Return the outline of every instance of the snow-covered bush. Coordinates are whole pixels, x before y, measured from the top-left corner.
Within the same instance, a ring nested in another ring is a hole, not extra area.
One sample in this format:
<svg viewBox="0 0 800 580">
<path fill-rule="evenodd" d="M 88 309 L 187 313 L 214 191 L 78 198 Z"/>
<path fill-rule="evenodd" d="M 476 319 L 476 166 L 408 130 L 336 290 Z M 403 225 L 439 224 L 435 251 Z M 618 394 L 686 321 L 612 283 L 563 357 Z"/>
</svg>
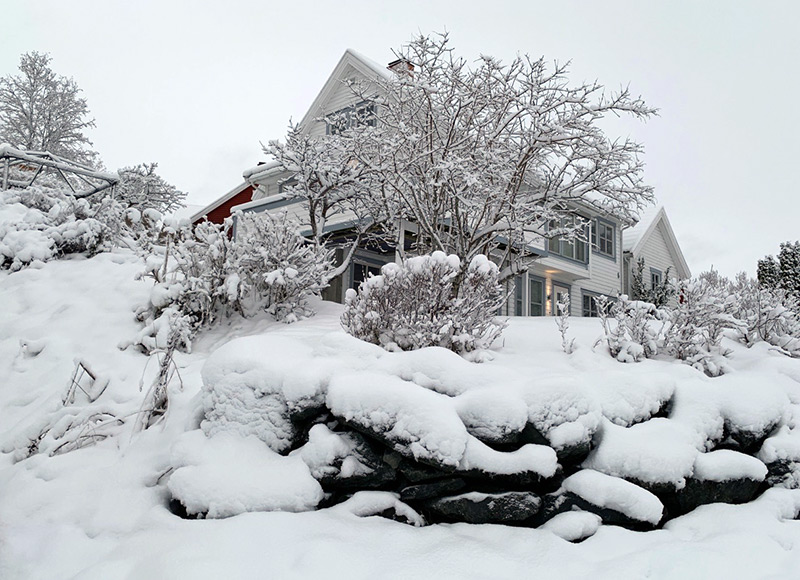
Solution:
<svg viewBox="0 0 800 580">
<path fill-rule="evenodd" d="M 505 325 L 497 320 L 495 315 L 503 300 L 503 292 L 498 283 L 498 267 L 482 255 L 476 256 L 470 263 L 463 278 L 459 282 L 460 262 L 458 256 L 435 252 L 430 255 L 413 257 L 400 264 L 393 263 L 382 266 L 381 275 L 371 277 L 362 283 L 358 291 L 348 290 L 341 322 L 346 331 L 357 338 L 382 346 L 390 350 L 411 350 L 431 346 L 440 346 L 458 352 L 467 352 L 489 347 L 501 333 Z"/>
<path fill-rule="evenodd" d="M 652 303 L 658 308 L 666 306 L 674 294 L 676 290 L 672 280 L 669 275 L 671 267 L 667 268 L 661 281 L 653 285 L 649 289 L 644 282 L 644 277 L 645 259 L 641 256 L 637 261 L 631 272 L 631 298 L 635 301 L 640 301 Z"/>
<path fill-rule="evenodd" d="M 233 218 L 220 225 L 205 221 L 193 227 L 187 221 L 163 224 L 161 234 L 164 245 L 146 259 L 146 274 L 156 281 L 148 304 L 137 314 L 146 326 L 133 342 L 148 351 L 165 346 L 167 337 L 176 327 L 184 329 L 180 348 L 190 349 L 190 337 L 198 329 L 235 312 L 247 317 L 265 309 L 281 321 L 290 322 L 313 314 L 307 303 L 308 296 L 321 292 L 333 267 L 330 251 L 309 243 L 298 233 L 298 225 L 285 215 L 258 214 L 236 214 L 236 238 L 232 238 Z"/>
<path fill-rule="evenodd" d="M 662 316 L 653 304 L 636 300 L 629 300 L 627 295 L 621 295 L 612 304 L 606 296 L 598 296 L 594 298 L 598 308 L 598 313 L 603 329 L 603 336 L 599 339 L 597 344 L 604 341 L 607 343 L 611 356 L 622 362 L 638 362 L 645 358 L 651 357 L 658 353 L 659 329 L 656 325 L 657 318 Z"/>
<path fill-rule="evenodd" d="M 778 348 L 784 353 L 794 357 L 800 357 L 800 303 L 786 290 L 773 286 L 766 285 L 749 278 L 742 271 L 728 286 L 733 297 L 733 313 L 740 323 L 736 330 L 739 338 L 744 344 L 751 346 L 760 341 L 764 341 Z"/>
<path fill-rule="evenodd" d="M 562 348 L 566 354 L 572 354 L 575 349 L 575 338 L 568 339 L 567 334 L 569 327 L 570 303 L 570 299 L 568 294 L 565 294 L 563 299 L 558 301 L 557 304 L 558 315 L 556 318 L 556 323 L 562 338 Z"/>
<path fill-rule="evenodd" d="M 724 358 L 728 353 L 721 345 L 724 330 L 738 327 L 739 322 L 734 315 L 735 298 L 713 272 L 701 276 L 697 279 L 680 282 L 678 286 L 678 303 L 669 313 L 669 321 L 664 332 L 664 347 L 666 352 L 711 376 L 717 376 L 726 372 L 727 368 Z"/>
<path fill-rule="evenodd" d="M 297 223 L 286 214 L 238 214 L 237 219 L 236 241 L 232 245 L 232 261 L 238 277 L 238 288 L 234 288 L 236 278 L 228 278 L 228 295 L 238 294 L 239 307 L 245 314 L 263 306 L 280 321 L 291 322 L 311 314 L 307 304 L 308 295 L 317 295 L 324 289 L 333 269 L 333 258 L 332 251 L 323 246 L 308 242 L 300 235 Z"/>
<path fill-rule="evenodd" d="M 109 243 L 110 231 L 105 222 L 97 218 L 96 211 L 85 199 L 78 199 L 62 190 L 41 185 L 35 185 L 25 189 L 16 189 L 0 192 L 0 268 L 16 271 L 36 261 L 43 262 L 68 254 L 81 253 L 90 256 L 102 251 Z"/>
</svg>

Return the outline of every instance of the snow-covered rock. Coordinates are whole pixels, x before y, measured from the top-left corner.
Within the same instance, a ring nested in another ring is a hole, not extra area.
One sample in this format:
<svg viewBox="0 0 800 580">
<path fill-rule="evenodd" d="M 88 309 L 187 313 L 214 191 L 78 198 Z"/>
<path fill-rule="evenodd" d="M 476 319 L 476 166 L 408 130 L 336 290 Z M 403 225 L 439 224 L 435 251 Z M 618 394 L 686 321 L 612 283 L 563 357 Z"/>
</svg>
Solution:
<svg viewBox="0 0 800 580">
<path fill-rule="evenodd" d="M 596 514 L 590 512 L 578 510 L 574 510 L 558 514 L 543 524 L 540 528 L 549 531 L 563 539 L 570 542 L 578 542 L 594 535 L 599 528 L 602 522 L 602 518 Z"/>
<path fill-rule="evenodd" d="M 169 478 L 168 486 L 173 498 L 179 501 L 189 515 L 202 515 L 209 518 L 222 518 L 255 511 L 286 511 L 295 512 L 313 510 L 323 498 L 322 489 L 300 457 L 283 457 L 274 452 L 255 436 L 242 437 L 232 433 L 221 433 L 209 438 L 196 429 L 187 433 L 177 442 L 172 452 L 172 464 L 176 468 Z"/>
<path fill-rule="evenodd" d="M 423 510 L 432 521 L 456 521 L 476 524 L 493 523 L 521 523 L 534 517 L 541 507 L 541 498 L 530 492 L 516 492 L 494 493 L 469 492 L 463 494 L 426 501 Z"/>
<path fill-rule="evenodd" d="M 437 467 L 452 470 L 458 467 L 464 454 L 469 436 L 449 397 L 434 392 L 398 378 L 377 373 L 362 372 L 336 376 L 328 387 L 327 404 L 333 414 L 349 425 L 378 440 L 386 443 L 403 456 Z"/>
<path fill-rule="evenodd" d="M 566 478 L 563 483 L 563 489 L 588 503 L 587 509 L 594 512 L 597 507 L 597 513 L 607 523 L 627 524 L 638 523 L 654 526 L 658 524 L 663 516 L 664 506 L 654 494 L 630 482 L 589 469 L 578 472 Z"/>
</svg>

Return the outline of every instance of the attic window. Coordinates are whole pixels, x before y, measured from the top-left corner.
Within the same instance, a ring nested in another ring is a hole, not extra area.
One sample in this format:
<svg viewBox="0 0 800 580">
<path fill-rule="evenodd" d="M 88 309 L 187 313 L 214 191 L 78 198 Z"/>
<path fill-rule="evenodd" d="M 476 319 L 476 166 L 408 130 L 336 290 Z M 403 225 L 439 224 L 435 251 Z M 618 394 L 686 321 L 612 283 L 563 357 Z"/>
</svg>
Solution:
<svg viewBox="0 0 800 580">
<path fill-rule="evenodd" d="M 331 135 L 336 135 L 357 126 L 369 126 L 374 127 L 376 123 L 375 114 L 375 107 L 374 103 L 363 102 L 354 106 L 344 108 L 330 115 L 326 119 L 326 134 Z"/>
</svg>

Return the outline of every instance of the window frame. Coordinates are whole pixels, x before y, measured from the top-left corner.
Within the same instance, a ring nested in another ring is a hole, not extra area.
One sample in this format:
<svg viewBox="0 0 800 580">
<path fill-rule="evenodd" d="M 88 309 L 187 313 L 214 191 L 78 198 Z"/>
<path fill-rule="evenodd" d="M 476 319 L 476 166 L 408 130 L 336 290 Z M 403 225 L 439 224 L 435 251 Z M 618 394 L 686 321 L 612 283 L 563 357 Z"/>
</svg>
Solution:
<svg viewBox="0 0 800 580">
<path fill-rule="evenodd" d="M 592 254 L 593 253 L 616 262 L 617 252 L 617 233 L 618 229 L 615 223 L 606 219 L 598 217 L 593 222 L 591 237 Z M 600 226 L 610 229 L 611 233 L 610 243 L 611 247 L 610 253 L 602 249 L 600 243 Z"/>
<path fill-rule="evenodd" d="M 589 248 L 590 244 L 589 235 L 586 240 L 581 240 L 576 237 L 566 241 L 562 236 L 557 236 L 547 239 L 547 250 L 551 255 L 580 264 L 588 265 L 590 252 Z M 567 219 L 571 220 L 573 224 L 579 220 L 588 220 L 584 217 L 576 214 L 570 214 L 559 219 L 559 227 L 564 227 Z M 583 259 L 574 258 L 579 243 L 583 248 Z M 565 255 L 564 250 L 564 244 L 572 247 L 573 256 Z M 591 222 L 587 221 L 583 226 L 590 229 L 585 233 L 590 234 L 591 228 Z M 556 227 L 553 223 L 554 220 L 548 223 L 548 231 L 552 228 Z"/>
<path fill-rule="evenodd" d="M 528 274 L 527 311 L 527 316 L 546 316 L 546 305 L 547 301 L 546 294 L 546 280 L 538 276 L 532 274 Z M 539 284 L 541 289 L 540 301 L 537 305 L 540 309 L 540 314 L 532 314 L 532 306 L 534 306 L 532 299 L 532 284 Z"/>
<path fill-rule="evenodd" d="M 651 290 L 657 286 L 663 283 L 663 273 L 661 270 L 651 267 L 650 268 L 650 274 Z"/>
</svg>

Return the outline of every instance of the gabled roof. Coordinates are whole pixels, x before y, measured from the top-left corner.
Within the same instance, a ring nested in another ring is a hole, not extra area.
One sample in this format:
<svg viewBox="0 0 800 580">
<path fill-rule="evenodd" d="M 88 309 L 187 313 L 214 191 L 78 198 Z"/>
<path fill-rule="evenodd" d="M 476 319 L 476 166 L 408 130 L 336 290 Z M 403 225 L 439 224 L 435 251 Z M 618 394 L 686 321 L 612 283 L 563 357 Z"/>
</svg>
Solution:
<svg viewBox="0 0 800 580">
<path fill-rule="evenodd" d="M 348 48 L 343 55 L 319 93 L 300 122 L 300 126 L 305 127 L 316 118 L 329 111 L 324 111 L 323 106 L 333 93 L 347 77 L 348 68 L 352 68 L 360 74 L 364 80 L 391 79 L 393 73 L 383 66 L 353 50 Z"/>
<path fill-rule="evenodd" d="M 217 208 L 233 198 L 252 185 L 246 181 L 244 181 L 216 200 L 192 214 L 189 221 L 194 222 L 202 218 L 210 213 Z"/>
<path fill-rule="evenodd" d="M 670 253 L 676 266 L 677 273 L 680 278 L 689 278 L 691 273 L 683 255 L 663 206 L 650 206 L 641 213 L 639 222 L 635 226 L 623 230 L 623 250 L 637 256 L 642 250 L 648 239 L 660 224 Z"/>
</svg>

